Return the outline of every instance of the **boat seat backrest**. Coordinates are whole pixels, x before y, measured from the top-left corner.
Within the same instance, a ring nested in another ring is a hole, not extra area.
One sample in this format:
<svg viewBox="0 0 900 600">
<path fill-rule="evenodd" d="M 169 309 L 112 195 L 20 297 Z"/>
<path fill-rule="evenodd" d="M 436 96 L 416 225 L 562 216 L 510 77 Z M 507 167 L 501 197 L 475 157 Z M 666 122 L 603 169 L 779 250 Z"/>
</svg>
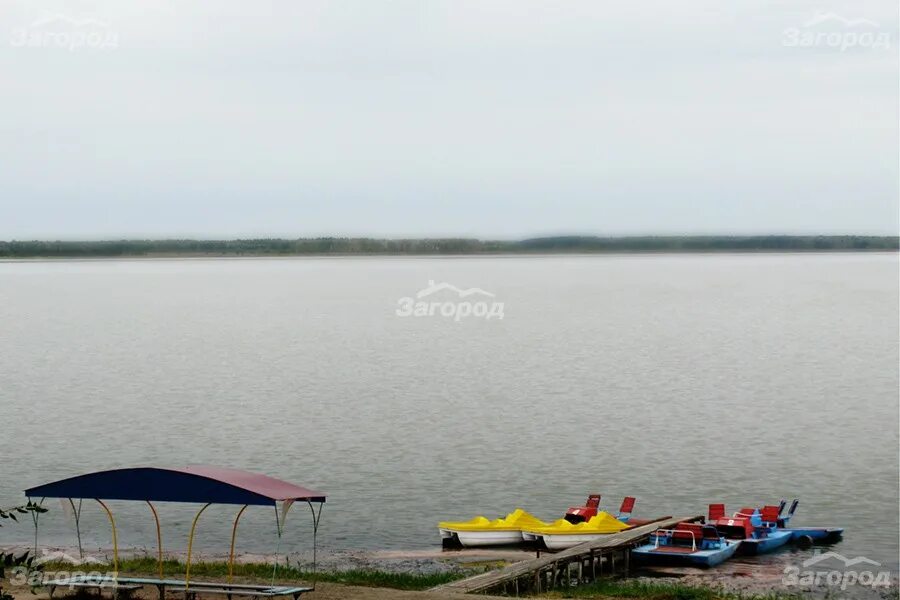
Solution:
<svg viewBox="0 0 900 600">
<path fill-rule="evenodd" d="M 709 504 L 708 515 L 708 521 L 713 522 L 724 517 L 725 515 L 725 504 Z"/>
<path fill-rule="evenodd" d="M 635 504 L 636 499 L 633 497 L 625 497 L 620 507 L 619 512 L 621 514 L 630 514 L 632 511 Z"/>
<path fill-rule="evenodd" d="M 779 507 L 777 506 L 767 505 L 762 508 L 761 513 L 761 518 L 764 523 L 777 523 L 779 516 Z"/>
<path fill-rule="evenodd" d="M 717 521 L 715 525 L 720 534 L 731 539 L 741 539 L 751 537 L 754 531 L 754 528 L 749 518 L 733 518 L 725 517 Z"/>
<path fill-rule="evenodd" d="M 678 544 L 691 545 L 693 541 L 699 544 L 703 536 L 703 527 L 695 523 L 680 523 L 673 528 L 671 536 L 673 544 Z"/>
<path fill-rule="evenodd" d="M 719 540 L 720 536 L 717 530 L 714 526 L 708 525 L 702 526 L 703 539 L 712 540 Z"/>
<path fill-rule="evenodd" d="M 601 495 L 597 494 L 591 494 L 588 498 L 585 506 L 589 508 L 598 508 L 601 500 Z"/>
</svg>

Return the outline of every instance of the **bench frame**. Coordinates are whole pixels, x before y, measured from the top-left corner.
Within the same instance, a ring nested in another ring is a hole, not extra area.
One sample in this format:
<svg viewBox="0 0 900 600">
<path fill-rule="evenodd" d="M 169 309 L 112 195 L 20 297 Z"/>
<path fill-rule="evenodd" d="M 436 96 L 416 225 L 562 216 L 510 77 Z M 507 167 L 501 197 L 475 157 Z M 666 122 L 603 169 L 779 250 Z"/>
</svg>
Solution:
<svg viewBox="0 0 900 600">
<path fill-rule="evenodd" d="M 48 587 L 51 598 L 55 589 L 61 587 L 96 588 L 101 591 L 105 588 L 113 589 L 113 598 L 119 598 L 120 591 L 125 593 L 123 597 L 127 597 L 134 591 L 144 586 L 155 586 L 158 590 L 160 600 L 165 600 L 166 589 L 183 592 L 186 600 L 190 600 L 202 593 L 224 595 L 230 600 L 232 596 L 243 596 L 272 598 L 283 596 L 289 596 L 296 600 L 304 593 L 314 591 L 312 587 L 238 584 L 226 583 L 142 578 L 136 577 L 78 576 L 70 578 L 43 582 L 40 587 Z"/>
</svg>

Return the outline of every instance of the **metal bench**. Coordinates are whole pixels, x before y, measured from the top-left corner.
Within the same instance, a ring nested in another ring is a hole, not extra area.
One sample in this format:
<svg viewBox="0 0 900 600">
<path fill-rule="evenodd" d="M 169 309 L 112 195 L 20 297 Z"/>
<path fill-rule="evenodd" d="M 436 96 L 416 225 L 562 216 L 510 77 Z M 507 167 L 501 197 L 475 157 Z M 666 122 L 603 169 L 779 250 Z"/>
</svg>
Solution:
<svg viewBox="0 0 900 600">
<path fill-rule="evenodd" d="M 236 584 L 217 582 L 192 581 L 129 577 L 119 577 L 82 575 L 63 579 L 42 582 L 42 587 L 49 587 L 51 597 L 56 587 L 112 589 L 114 597 L 120 597 L 120 592 L 125 592 L 125 597 L 144 586 L 155 586 L 158 590 L 160 600 L 164 600 L 166 590 L 184 592 L 185 598 L 190 599 L 200 594 L 210 594 L 223 595 L 229 598 L 233 596 L 258 597 L 274 597 L 289 596 L 296 600 L 302 594 L 314 590 L 309 587 Z"/>
<path fill-rule="evenodd" d="M 81 581 L 56 581 L 42 584 L 48 588 L 49 597 L 52 599 L 54 593 L 57 587 L 61 587 L 87 589 L 98 588 L 98 593 L 105 589 L 111 589 L 114 598 L 129 598 L 133 592 L 142 588 L 142 585 L 134 584 L 125 584 L 117 582 Z"/>
<path fill-rule="evenodd" d="M 168 590 L 184 592 L 187 599 L 195 598 L 198 594 L 213 594 L 224 595 L 230 598 L 234 596 L 265 597 L 291 596 L 296 599 L 303 593 L 312 591 L 312 588 L 302 587 L 271 587 L 264 589 L 246 589 L 231 587 L 197 587 L 192 584 L 189 588 L 181 587 L 168 587 Z"/>
</svg>

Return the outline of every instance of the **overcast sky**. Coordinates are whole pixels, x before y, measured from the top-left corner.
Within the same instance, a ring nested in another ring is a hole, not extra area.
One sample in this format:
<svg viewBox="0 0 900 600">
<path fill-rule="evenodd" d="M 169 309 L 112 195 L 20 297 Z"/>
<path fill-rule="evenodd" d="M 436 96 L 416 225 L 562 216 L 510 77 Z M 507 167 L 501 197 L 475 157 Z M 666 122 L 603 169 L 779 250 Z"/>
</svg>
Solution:
<svg viewBox="0 0 900 600">
<path fill-rule="evenodd" d="M 711 0 L 616 2 L 569 0 L 330 0 L 163 2 L 5 0 L 0 9 L 0 239 L 48 238 L 298 236 L 323 235 L 518 237 L 558 233 L 843 233 L 896 234 L 898 227 L 898 12 L 897 1 Z"/>
</svg>

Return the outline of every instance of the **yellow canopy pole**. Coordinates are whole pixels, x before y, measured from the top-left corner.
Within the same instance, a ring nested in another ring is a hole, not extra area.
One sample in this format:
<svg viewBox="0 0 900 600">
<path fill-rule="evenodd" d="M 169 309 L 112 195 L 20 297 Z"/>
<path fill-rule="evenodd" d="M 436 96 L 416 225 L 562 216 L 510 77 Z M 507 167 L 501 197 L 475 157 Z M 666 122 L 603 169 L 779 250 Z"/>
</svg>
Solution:
<svg viewBox="0 0 900 600">
<path fill-rule="evenodd" d="M 187 592 L 189 587 L 192 546 L 196 524 L 200 516 L 204 511 L 205 509 L 209 507 L 211 503 L 206 503 L 195 516 L 192 523 L 189 535 L 188 544 L 186 564 L 185 583 L 185 592 Z"/>
<path fill-rule="evenodd" d="M 95 499 L 105 511 L 111 524 L 113 548 L 114 550 L 114 563 L 113 568 L 114 579 L 117 579 L 119 562 L 118 555 L 117 534 L 115 522 L 114 518 L 110 510 L 104 502 L 99 499 Z"/>
<path fill-rule="evenodd" d="M 149 506 L 154 518 L 156 527 L 158 551 L 158 575 L 161 580 L 163 576 L 163 550 L 161 534 L 161 529 L 157 511 L 151 502 L 148 499 L 145 503 Z"/>
<path fill-rule="evenodd" d="M 233 573 L 234 555 L 236 534 L 239 520 L 244 511 L 248 508 L 248 505 L 244 505 L 237 514 L 234 521 L 233 526 L 230 549 L 228 571 L 228 582 L 232 582 Z"/>
</svg>

